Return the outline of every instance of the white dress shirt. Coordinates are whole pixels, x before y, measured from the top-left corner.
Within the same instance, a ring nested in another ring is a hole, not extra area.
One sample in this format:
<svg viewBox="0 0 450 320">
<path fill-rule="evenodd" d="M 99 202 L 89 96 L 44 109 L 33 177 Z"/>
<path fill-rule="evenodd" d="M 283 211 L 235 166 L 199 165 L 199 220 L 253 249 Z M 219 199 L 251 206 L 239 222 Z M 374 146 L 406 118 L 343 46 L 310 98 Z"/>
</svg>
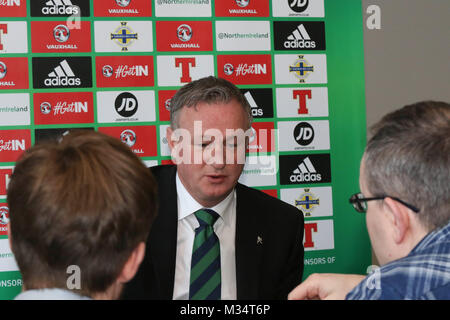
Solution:
<svg viewBox="0 0 450 320">
<path fill-rule="evenodd" d="M 199 225 L 198 221 L 193 213 L 198 210 L 204 208 L 191 196 L 182 183 L 177 172 L 176 179 L 178 216 L 177 239 L 177 247 L 174 288 L 173 297 L 174 300 L 189 300 L 190 275 L 192 252 L 195 234 L 195 230 Z M 220 216 L 214 225 L 214 230 L 220 242 L 221 280 L 221 300 L 237 300 L 236 279 L 235 248 L 236 212 L 236 193 L 234 189 L 225 199 L 215 206 L 207 209 L 215 210 Z"/>
<path fill-rule="evenodd" d="M 84 296 L 79 295 L 76 293 L 68 290 L 56 288 L 48 288 L 46 289 L 39 289 L 27 290 L 22 292 L 15 297 L 14 300 L 91 300 L 91 298 Z"/>
</svg>

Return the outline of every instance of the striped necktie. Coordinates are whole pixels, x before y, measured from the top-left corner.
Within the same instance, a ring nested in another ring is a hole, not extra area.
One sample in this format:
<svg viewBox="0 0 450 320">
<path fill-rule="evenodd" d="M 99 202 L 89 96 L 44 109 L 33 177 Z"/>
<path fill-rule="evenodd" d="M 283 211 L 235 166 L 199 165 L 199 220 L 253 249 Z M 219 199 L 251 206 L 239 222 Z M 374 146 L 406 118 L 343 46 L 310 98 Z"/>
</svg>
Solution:
<svg viewBox="0 0 450 320">
<path fill-rule="evenodd" d="M 193 246 L 191 268 L 189 298 L 191 300 L 221 300 L 221 279 L 220 256 L 220 246 L 218 237 L 214 232 L 213 226 L 219 216 L 217 213 L 209 209 L 200 209 L 194 213 L 200 225 L 195 231 L 194 245 Z"/>
</svg>

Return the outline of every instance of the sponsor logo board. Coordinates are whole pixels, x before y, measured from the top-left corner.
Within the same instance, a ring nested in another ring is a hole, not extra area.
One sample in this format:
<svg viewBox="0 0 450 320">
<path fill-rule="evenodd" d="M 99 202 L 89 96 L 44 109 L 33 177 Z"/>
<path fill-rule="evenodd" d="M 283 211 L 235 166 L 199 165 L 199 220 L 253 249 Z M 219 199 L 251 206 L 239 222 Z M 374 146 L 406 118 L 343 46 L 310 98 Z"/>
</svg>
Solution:
<svg viewBox="0 0 450 320">
<path fill-rule="evenodd" d="M 127 127 L 99 127 L 98 131 L 107 134 L 116 138 L 120 140 L 124 143 L 131 148 L 131 149 L 137 156 L 142 157 L 148 157 L 157 156 L 156 133 L 156 126 L 129 126 Z"/>
<path fill-rule="evenodd" d="M 328 89 L 325 87 L 313 87 L 309 88 L 305 87 L 296 87 L 294 88 L 276 88 L 277 117 L 281 118 L 296 117 L 328 117 Z"/>
<path fill-rule="evenodd" d="M 201 0 L 197 1 L 187 0 L 156 0 L 155 3 L 155 16 L 158 17 L 211 17 L 211 0 Z"/>
<path fill-rule="evenodd" d="M 274 17 L 324 17 L 325 13 L 324 8 L 324 0 L 272 0 L 272 13 Z"/>
<path fill-rule="evenodd" d="M 227 80 L 228 80 L 236 85 L 261 84 L 272 84 L 272 72 L 271 55 L 266 55 L 218 55 L 217 60 L 218 76 Z"/>
<path fill-rule="evenodd" d="M 274 54 L 275 68 L 275 82 L 278 84 L 287 84 L 310 83 L 327 83 L 327 73 L 326 54 L 306 54 L 304 55 Z"/>
<path fill-rule="evenodd" d="M 88 127 L 84 128 L 63 128 L 41 129 L 36 129 L 35 132 L 35 140 L 36 144 L 48 141 L 60 141 L 65 135 L 70 134 L 70 132 L 81 130 L 93 130 L 95 129 L 91 127 Z"/>
<path fill-rule="evenodd" d="M 30 125 L 30 99 L 28 93 L 18 93 L 16 94 L 0 94 L 0 126 L 23 125 Z"/>
<path fill-rule="evenodd" d="M 273 27 L 275 50 L 293 50 L 297 51 L 302 50 L 326 50 L 325 41 L 325 25 L 323 21 L 274 21 Z"/>
<path fill-rule="evenodd" d="M 213 51 L 212 30 L 212 23 L 209 21 L 156 21 L 156 45 L 158 51 Z"/>
<path fill-rule="evenodd" d="M 170 121 L 170 107 L 171 99 L 175 94 L 178 90 L 160 90 L 158 93 L 158 98 L 159 116 L 159 120 L 162 121 Z"/>
<path fill-rule="evenodd" d="M 263 152 L 271 152 L 275 150 L 275 139 L 274 122 L 253 122 L 251 128 L 252 134 L 249 138 L 249 144 L 246 152 L 252 153 Z"/>
<path fill-rule="evenodd" d="M 248 88 L 244 89 L 241 89 L 241 91 L 250 105 L 253 118 L 255 119 L 260 118 L 273 118 L 274 114 L 273 113 L 273 94 L 271 88 Z"/>
<path fill-rule="evenodd" d="M 62 88 L 88 88 L 92 87 L 92 76 L 91 57 L 63 57 L 59 58 L 47 57 L 32 57 L 33 81 L 33 87 L 41 89 Z"/>
<path fill-rule="evenodd" d="M 94 1 L 94 17 L 150 17 L 152 14 L 152 10 L 150 2 L 147 0 L 104 0 L 100 1 Z"/>
<path fill-rule="evenodd" d="M 0 239 L 0 272 L 18 271 L 19 269 L 16 262 L 13 254 L 10 248 L 9 241 L 9 239 Z M 1 203 L 0 206 L 2 205 Z"/>
<path fill-rule="evenodd" d="M 272 155 L 264 156 L 261 155 L 257 156 L 247 156 L 245 165 L 242 173 L 238 181 L 243 184 L 251 187 L 258 186 L 272 186 L 277 184 L 277 172 L 276 157 Z"/>
<path fill-rule="evenodd" d="M 9 235 L 8 234 L 8 224 L 10 220 L 9 212 L 9 208 L 7 204 L 5 203 L 0 203 L 0 237 Z"/>
<path fill-rule="evenodd" d="M 218 51 L 267 51 L 271 49 L 271 44 L 270 25 L 269 21 L 216 21 L 216 46 Z"/>
<path fill-rule="evenodd" d="M 10 54 L 17 53 L 28 53 L 28 42 L 27 23 L 24 21 L 0 21 L 0 53 Z M 2 9 L 0 6 L 0 12 Z"/>
<path fill-rule="evenodd" d="M 19 130 L 0 130 L 0 162 L 14 162 L 21 156 L 23 152 L 31 146 L 31 135 L 30 130 L 21 129 Z"/>
<path fill-rule="evenodd" d="M 98 56 L 96 59 L 96 71 L 97 87 L 154 87 L 154 69 L 153 56 Z"/>
<path fill-rule="evenodd" d="M 64 52 L 91 52 L 91 39 L 90 37 L 91 31 L 90 21 L 79 21 L 77 25 L 73 26 L 65 21 L 31 21 L 32 47 L 32 52 L 37 53 Z"/>
<path fill-rule="evenodd" d="M 310 187 L 306 188 L 297 188 L 281 189 L 280 192 L 281 200 L 298 208 L 303 214 L 305 218 L 332 216 L 333 215 L 332 196 L 332 187 Z"/>
<path fill-rule="evenodd" d="M 308 155 L 282 155 L 279 157 L 280 173 L 280 182 L 282 185 L 299 184 L 308 184 L 306 185 L 321 183 L 331 183 L 331 177 L 330 154 L 310 154 Z"/>
<path fill-rule="evenodd" d="M 334 225 L 333 220 L 328 220 L 305 221 L 304 228 L 304 241 L 303 239 L 304 250 L 306 251 L 329 250 L 334 249 Z"/>
<path fill-rule="evenodd" d="M 0 200 L 2 200 L 6 199 L 8 185 L 12 175 L 14 167 L 12 166 L 1 166 L 0 169 Z"/>
<path fill-rule="evenodd" d="M 149 52 L 153 51 L 153 29 L 151 21 L 94 21 L 95 35 L 95 52 Z"/>
<path fill-rule="evenodd" d="M 147 91 L 111 91 L 97 92 L 97 118 L 99 123 L 118 122 L 150 122 L 155 121 L 155 95 L 154 91 L 151 90 Z"/>
<path fill-rule="evenodd" d="M 30 11 L 31 17 L 74 17 L 72 18 L 81 17 L 90 17 L 90 0 L 34 0 L 30 2 Z"/>
<path fill-rule="evenodd" d="M 1 0 L 0 3 L 0 17 L 26 17 L 27 15 L 27 1 L 25 0 Z"/>
<path fill-rule="evenodd" d="M 214 64 L 213 55 L 176 56 L 163 56 L 157 56 L 158 84 L 160 86 L 181 86 L 192 81 L 211 75 L 215 75 L 214 70 Z"/>
<path fill-rule="evenodd" d="M 282 121 L 278 122 L 278 131 L 279 135 L 278 146 L 278 151 L 293 151 L 316 150 L 326 150 L 330 149 L 329 126 L 328 120 L 318 120 L 314 121 L 305 121 L 301 122 L 295 121 Z"/>
<path fill-rule="evenodd" d="M 28 66 L 28 58 L 24 57 L 0 57 L 0 90 L 21 89 L 29 89 Z"/>
<path fill-rule="evenodd" d="M 93 96 L 92 92 L 76 92 L 66 93 L 62 92 L 60 93 L 36 93 L 33 95 L 34 105 L 34 120 L 36 125 L 63 124 L 88 123 L 94 123 L 94 115 Z"/>
<path fill-rule="evenodd" d="M 270 8 L 269 1 L 242 0 L 241 0 L 232 0 L 228 1 L 215 1 L 215 15 L 218 17 L 268 17 Z"/>
</svg>

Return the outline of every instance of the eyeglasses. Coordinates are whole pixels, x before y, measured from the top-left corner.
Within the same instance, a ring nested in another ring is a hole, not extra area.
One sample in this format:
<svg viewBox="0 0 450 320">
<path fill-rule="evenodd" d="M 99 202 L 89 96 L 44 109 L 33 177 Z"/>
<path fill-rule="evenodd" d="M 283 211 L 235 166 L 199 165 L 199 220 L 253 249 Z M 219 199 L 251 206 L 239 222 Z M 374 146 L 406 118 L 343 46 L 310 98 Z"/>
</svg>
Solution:
<svg viewBox="0 0 450 320">
<path fill-rule="evenodd" d="M 362 213 L 366 213 L 367 209 L 367 201 L 378 200 L 382 200 L 388 197 L 398 202 L 399 202 L 410 209 L 416 213 L 418 213 L 420 210 L 414 206 L 407 203 L 398 198 L 389 196 L 387 195 L 377 197 L 365 198 L 361 192 L 359 192 L 354 194 L 350 197 L 349 201 L 353 206 L 356 211 Z"/>
</svg>

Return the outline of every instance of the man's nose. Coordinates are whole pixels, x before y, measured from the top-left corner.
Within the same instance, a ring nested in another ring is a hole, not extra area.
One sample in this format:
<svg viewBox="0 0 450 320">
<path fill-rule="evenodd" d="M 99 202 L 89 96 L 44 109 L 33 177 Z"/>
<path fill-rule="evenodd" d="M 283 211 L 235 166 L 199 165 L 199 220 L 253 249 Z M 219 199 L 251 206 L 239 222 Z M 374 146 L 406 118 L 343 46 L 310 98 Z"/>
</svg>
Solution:
<svg viewBox="0 0 450 320">
<path fill-rule="evenodd" d="M 226 160 L 226 147 L 225 149 L 222 143 L 215 143 L 213 147 L 215 149 L 211 150 L 211 155 L 208 160 L 207 158 L 207 163 L 216 169 L 222 169 L 225 167 L 226 163 L 225 158 Z"/>
</svg>

